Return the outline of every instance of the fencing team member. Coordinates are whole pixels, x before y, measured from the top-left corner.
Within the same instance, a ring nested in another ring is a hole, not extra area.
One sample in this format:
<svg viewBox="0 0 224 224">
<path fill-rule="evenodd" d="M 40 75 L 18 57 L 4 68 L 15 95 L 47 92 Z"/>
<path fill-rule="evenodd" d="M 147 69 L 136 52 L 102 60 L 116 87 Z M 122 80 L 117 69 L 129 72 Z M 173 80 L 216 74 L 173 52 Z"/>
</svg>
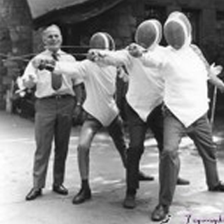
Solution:
<svg viewBox="0 0 224 224">
<path fill-rule="evenodd" d="M 153 221 L 160 221 L 166 217 L 173 199 L 180 165 L 178 153 L 178 147 L 182 137 L 186 132 L 196 145 L 204 165 L 207 185 L 209 191 L 216 192 L 224 192 L 224 186 L 220 181 L 218 176 L 215 146 L 212 139 L 212 134 L 210 124 L 207 117 L 208 105 L 208 96 L 207 81 L 209 78 L 212 83 L 216 84 L 218 88 L 224 91 L 224 85 L 220 79 L 213 74 L 218 72 L 216 67 L 208 68 L 204 62 L 199 48 L 191 44 L 191 34 L 192 30 L 190 22 L 184 14 L 179 12 L 172 12 L 166 21 L 164 27 L 164 32 L 165 38 L 168 44 L 164 57 L 156 58 L 149 54 L 144 54 L 141 58 L 142 62 L 148 66 L 155 66 L 163 70 L 165 80 L 164 107 L 164 146 L 161 154 L 159 175 L 160 175 L 159 203 L 154 210 L 151 217 Z M 136 56 L 136 46 L 130 47 L 130 53 Z M 139 52 L 142 50 L 138 47 Z"/>
<path fill-rule="evenodd" d="M 26 88 L 36 87 L 35 94 L 36 98 L 35 105 L 35 129 L 36 151 L 34 156 L 33 179 L 33 187 L 26 197 L 26 200 L 33 200 L 42 194 L 42 189 L 45 185 L 47 170 L 53 141 L 54 143 L 54 149 L 53 180 L 53 191 L 59 194 L 64 195 L 68 194 L 68 190 L 63 186 L 65 171 L 66 160 L 68 149 L 73 112 L 75 105 L 75 89 L 78 104 L 81 97 L 82 90 L 81 87 L 82 80 L 77 78 L 76 79 L 72 79 L 62 73 L 56 76 L 51 72 L 43 69 L 42 61 L 47 60 L 69 61 L 76 63 L 75 58 L 60 49 L 62 42 L 62 35 L 58 26 L 54 25 L 51 25 L 43 31 L 42 39 L 46 50 L 41 53 L 31 60 L 26 68 L 22 77 L 23 85 Z"/>
<path fill-rule="evenodd" d="M 83 105 L 84 110 L 88 113 L 81 130 L 78 147 L 78 162 L 81 179 L 81 188 L 77 195 L 74 196 L 73 201 L 74 204 L 80 204 L 91 198 L 91 192 L 89 184 L 89 154 L 92 141 L 97 131 L 103 127 L 106 127 L 121 157 L 124 167 L 126 167 L 126 154 L 127 149 L 123 131 L 123 126 L 122 121 L 119 115 L 119 111 L 114 97 L 116 89 L 116 83 L 117 69 L 113 66 L 105 66 L 95 63 L 87 59 L 80 62 L 73 63 L 57 62 L 54 68 L 53 67 L 55 73 L 59 74 L 63 71 L 68 75 L 76 77 L 80 76 L 83 78 L 86 91 L 86 98 Z M 98 32 L 91 37 L 90 42 L 90 48 L 114 50 L 115 48 L 115 44 L 113 38 L 108 33 Z M 139 177 L 141 178 L 143 174 L 139 171 Z"/>
<path fill-rule="evenodd" d="M 97 54 L 99 52 L 99 56 L 98 61 L 106 65 L 125 66 L 126 69 L 129 75 L 129 82 L 126 97 L 127 102 L 126 109 L 126 114 L 130 139 L 130 142 L 127 157 L 127 187 L 126 196 L 122 205 L 126 208 L 133 208 L 136 206 L 135 197 L 139 187 L 138 172 L 140 160 L 144 150 L 144 142 L 147 128 L 150 128 L 157 142 L 160 154 L 163 149 L 163 122 L 162 107 L 164 91 L 164 79 L 159 69 L 155 68 L 149 68 L 143 65 L 139 58 L 132 57 L 126 49 L 114 52 L 93 51 Z M 135 37 L 136 42 L 146 48 L 155 57 L 160 57 L 164 50 L 162 46 L 159 45 L 162 35 L 162 26 L 158 20 L 153 19 L 145 21 L 138 26 Z M 177 183 L 182 184 L 189 184 L 189 182 L 178 177 Z"/>
</svg>

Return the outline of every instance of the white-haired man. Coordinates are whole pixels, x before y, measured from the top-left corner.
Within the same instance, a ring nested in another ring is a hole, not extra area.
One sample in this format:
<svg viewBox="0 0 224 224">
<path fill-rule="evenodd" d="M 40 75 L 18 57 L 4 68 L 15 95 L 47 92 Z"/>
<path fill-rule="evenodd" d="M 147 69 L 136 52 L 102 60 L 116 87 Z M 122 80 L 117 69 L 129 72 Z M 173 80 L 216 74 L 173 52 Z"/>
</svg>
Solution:
<svg viewBox="0 0 224 224">
<path fill-rule="evenodd" d="M 34 157 L 33 178 L 33 187 L 26 197 L 26 200 L 34 200 L 42 194 L 42 190 L 45 186 L 48 164 L 53 141 L 54 141 L 54 153 L 55 151 L 53 170 L 53 191 L 59 194 L 64 195 L 68 194 L 68 190 L 63 186 L 65 171 L 65 166 L 68 149 L 70 133 L 72 122 L 73 111 L 75 107 L 75 96 L 76 94 L 77 108 L 80 106 L 82 97 L 81 94 L 82 92 L 81 87 L 82 79 L 71 79 L 71 77 L 65 76 L 63 73 L 57 76 L 52 72 L 43 69 L 41 62 L 38 66 L 34 65 L 36 61 L 47 60 L 68 61 L 75 62 L 75 58 L 61 50 L 62 39 L 62 35 L 59 27 L 55 25 L 51 25 L 44 30 L 42 35 L 45 50 L 32 59 L 27 66 L 21 79 L 22 79 L 24 88 L 29 88 L 36 87 L 35 94 L 36 99 L 35 104 L 35 131 L 36 149 Z"/>
</svg>

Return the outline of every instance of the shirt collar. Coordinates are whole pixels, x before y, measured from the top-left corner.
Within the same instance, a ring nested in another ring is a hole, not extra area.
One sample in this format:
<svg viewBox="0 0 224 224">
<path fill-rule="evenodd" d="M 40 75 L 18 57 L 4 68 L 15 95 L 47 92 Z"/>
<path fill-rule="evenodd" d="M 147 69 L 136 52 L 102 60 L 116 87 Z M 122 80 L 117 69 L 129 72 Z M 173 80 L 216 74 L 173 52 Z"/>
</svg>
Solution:
<svg viewBox="0 0 224 224">
<path fill-rule="evenodd" d="M 63 53 L 61 49 L 60 49 L 55 53 L 58 55 L 62 55 Z M 47 54 L 52 55 L 52 51 L 51 51 L 47 49 L 46 52 Z"/>
</svg>

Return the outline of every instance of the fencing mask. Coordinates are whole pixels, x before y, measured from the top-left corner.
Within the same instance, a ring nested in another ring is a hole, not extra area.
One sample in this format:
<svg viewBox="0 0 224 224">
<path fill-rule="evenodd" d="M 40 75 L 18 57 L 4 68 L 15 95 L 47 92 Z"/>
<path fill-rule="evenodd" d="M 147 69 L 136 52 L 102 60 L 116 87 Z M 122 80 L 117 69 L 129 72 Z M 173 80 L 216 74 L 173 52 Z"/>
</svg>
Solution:
<svg viewBox="0 0 224 224">
<path fill-rule="evenodd" d="M 191 40 L 191 34 L 192 28 L 190 23 L 188 19 L 183 13 L 179 12 L 172 12 L 165 23 L 164 28 L 164 35 L 167 42 L 170 46 L 177 50 L 181 49 L 184 46 L 190 44 Z"/>
<path fill-rule="evenodd" d="M 151 19 L 143 22 L 138 26 L 135 35 L 135 39 L 136 43 L 143 47 L 147 49 L 152 47 L 159 43 L 161 41 L 162 35 L 162 27 L 159 21 L 155 19 Z"/>
<path fill-rule="evenodd" d="M 104 32 L 98 32 L 94 34 L 93 35 L 90 40 L 90 48 L 93 49 L 100 49 L 115 50 L 115 44 L 113 39 L 108 33 Z"/>
</svg>

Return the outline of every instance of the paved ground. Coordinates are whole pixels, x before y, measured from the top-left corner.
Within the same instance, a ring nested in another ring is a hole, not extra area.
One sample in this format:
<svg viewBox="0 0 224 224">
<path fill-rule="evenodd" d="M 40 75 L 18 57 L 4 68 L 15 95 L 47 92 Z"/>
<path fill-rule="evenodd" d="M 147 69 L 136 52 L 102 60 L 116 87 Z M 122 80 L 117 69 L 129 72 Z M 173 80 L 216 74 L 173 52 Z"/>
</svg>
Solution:
<svg viewBox="0 0 224 224">
<path fill-rule="evenodd" d="M 124 171 L 117 153 L 110 139 L 106 133 L 99 133 L 94 140 L 91 152 L 91 185 L 93 193 L 92 200 L 81 205 L 73 205 L 71 201 L 74 195 L 79 190 L 79 177 L 77 167 L 76 154 L 76 148 L 79 132 L 79 128 L 73 128 L 70 145 L 70 149 L 67 163 L 66 178 L 65 184 L 69 190 L 69 195 L 64 197 L 57 195 L 51 191 L 52 169 L 52 158 L 49 165 L 49 170 L 47 178 L 47 185 L 43 192 L 43 196 L 34 201 L 28 202 L 24 200 L 25 196 L 31 188 L 32 178 L 32 173 L 33 155 L 35 147 L 33 136 L 33 122 L 4 112 L 0 112 L 0 220 L 0 224 L 126 224 L 141 224 L 152 223 L 149 216 L 157 203 L 158 189 L 158 153 L 153 139 L 148 139 L 145 143 L 146 149 L 141 164 L 141 169 L 145 172 L 155 176 L 155 181 L 142 183 L 137 195 L 137 208 L 133 210 L 127 210 L 122 207 L 122 203 L 125 192 L 125 180 Z M 175 224 L 179 224 L 224 223 L 224 194 L 207 192 L 201 160 L 195 151 L 191 141 L 187 137 L 182 141 L 180 154 L 181 158 L 181 176 L 190 180 L 192 185 L 177 188 L 173 204 L 171 208 L 171 217 L 168 223 Z M 215 132 L 216 136 L 215 139 L 219 145 L 218 162 L 218 166 L 220 174 L 220 178 L 224 180 L 224 158 L 222 148 L 222 144 L 223 126 L 219 125 Z"/>
</svg>

